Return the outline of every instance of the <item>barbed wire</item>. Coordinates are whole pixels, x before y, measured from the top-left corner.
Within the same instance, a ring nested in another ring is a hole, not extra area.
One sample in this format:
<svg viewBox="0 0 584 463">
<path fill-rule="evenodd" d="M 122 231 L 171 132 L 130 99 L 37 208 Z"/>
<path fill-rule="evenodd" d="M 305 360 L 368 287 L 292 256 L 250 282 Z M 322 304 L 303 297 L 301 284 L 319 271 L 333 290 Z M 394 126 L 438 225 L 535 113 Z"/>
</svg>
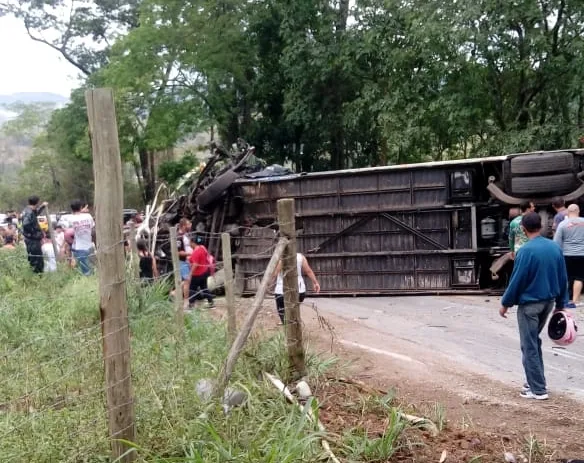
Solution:
<svg viewBox="0 0 584 463">
<path fill-rule="evenodd" d="M 98 321 L 67 334 L 67 344 L 71 349 L 30 366 L 36 352 L 59 338 L 60 333 L 37 336 L 14 348 L 0 352 L 0 373 L 7 373 L 0 380 L 0 413 L 7 409 L 10 414 L 10 429 L 0 429 L 0 442 L 17 433 L 25 433 L 28 440 L 31 428 L 40 417 L 53 413 L 62 408 L 68 408 L 77 421 L 75 427 L 69 427 L 66 434 L 72 443 L 78 436 L 95 435 L 95 428 L 101 426 L 107 429 L 107 416 L 114 411 L 140 401 L 146 395 L 152 395 L 152 400 L 157 399 L 156 390 L 149 393 L 142 388 L 140 395 L 114 407 L 103 407 L 106 390 L 103 380 L 103 360 L 131 353 L 129 348 L 107 353 L 105 359 L 99 346 L 105 339 L 126 330 L 131 333 L 134 321 L 154 326 L 163 317 L 174 322 L 174 310 L 169 303 L 165 303 L 167 310 L 159 311 L 154 303 L 138 313 L 108 318 L 107 323 L 121 322 L 114 330 L 103 334 L 104 321 Z M 95 298 L 96 309 L 99 291 L 111 286 L 127 284 L 128 303 L 136 307 L 137 302 L 130 300 L 154 287 L 135 274 L 137 263 L 134 252 L 128 252 L 127 269 L 123 277 L 100 288 L 84 288 L 83 293 L 86 297 Z M 76 462 L 93 449 L 102 449 L 104 442 L 99 439 L 88 442 L 84 438 L 73 450 L 60 454 L 60 461 Z M 244 254 L 257 258 L 258 264 L 272 255 L 277 246 L 277 233 L 270 228 L 269 236 L 251 236 L 260 240 L 274 240 L 256 252 Z M 265 275 L 265 269 L 258 268 L 242 274 L 235 272 L 234 283 L 249 288 L 256 286 Z M 64 297 L 60 294 L 48 294 L 42 297 L 32 295 L 19 299 L 20 303 L 45 304 L 45 310 L 51 310 L 52 306 Z M 20 444 L 15 446 L 12 461 L 33 461 L 37 451 Z M 141 357 L 140 364 L 133 367 L 134 375 L 158 365 L 158 355 L 152 355 L 151 360 Z M 8 299 L 0 297 L 0 316 L 11 316 L 13 312 L 6 303 Z M 189 300 L 193 301 L 206 295 L 205 289 L 193 288 L 189 293 Z M 124 240 L 102 249 L 97 248 L 91 258 L 124 244 Z M 162 271 L 157 280 L 167 280 L 181 269 Z M 147 341 L 154 345 L 167 337 L 168 332 L 164 332 Z M 106 387 L 110 388 L 132 379 L 131 373 Z M 8 257 L 23 260 L 25 254 L 4 257 L 0 262 L 11 264 Z M 270 227 L 248 227 L 256 233 L 263 233 Z M 14 371 L 14 365 L 19 361 L 26 365 L 26 369 Z M 316 306 L 312 304 L 320 323 L 327 323 L 318 313 Z M 17 393 L 24 383 L 31 388 Z M 183 283 L 174 291 L 182 295 Z M 215 274 L 217 284 L 222 285 L 221 277 Z M 216 265 L 219 270 L 224 263 L 218 259 Z M 269 275 L 271 285 L 278 275 Z M 178 356 L 175 362 L 179 368 L 182 357 Z M 162 239 L 163 244 L 172 244 L 170 239 Z M 288 273 L 281 270 L 280 275 L 285 279 Z M 9 359 L 13 363 L 10 367 L 5 364 Z M 86 408 L 91 414 L 83 414 Z"/>
</svg>

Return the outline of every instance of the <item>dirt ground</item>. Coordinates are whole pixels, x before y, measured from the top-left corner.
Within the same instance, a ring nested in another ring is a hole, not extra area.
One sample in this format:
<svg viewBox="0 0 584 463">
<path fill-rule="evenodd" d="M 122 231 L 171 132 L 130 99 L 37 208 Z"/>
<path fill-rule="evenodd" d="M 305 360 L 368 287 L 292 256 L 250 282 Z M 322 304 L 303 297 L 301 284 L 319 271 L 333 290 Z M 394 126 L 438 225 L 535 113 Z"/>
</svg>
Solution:
<svg viewBox="0 0 584 463">
<path fill-rule="evenodd" d="M 385 392 L 392 393 L 408 413 L 444 422 L 444 430 L 435 438 L 428 433 L 419 432 L 410 436 L 412 445 L 401 450 L 392 460 L 414 462 L 439 461 L 446 450 L 446 462 L 471 462 L 504 461 L 504 452 L 511 452 L 519 463 L 568 459 L 584 459 L 584 405 L 579 396 L 567 393 L 554 393 L 549 401 L 528 401 L 518 396 L 518 385 L 506 378 L 502 381 L 481 373 L 482 367 L 472 368 L 468 361 L 444 351 L 443 346 L 430 337 L 416 350 L 390 334 L 379 319 L 370 324 L 360 323 L 359 317 L 344 316 L 337 301 L 316 299 L 302 306 L 305 339 L 310 349 L 322 355 L 330 355 L 339 359 L 339 373 L 317 387 L 314 391 L 322 406 L 321 418 L 329 431 L 337 433 L 359 425 L 374 434 L 385 428 L 385 414 L 369 413 L 356 405 L 362 392 L 357 386 L 337 381 L 338 375 L 363 382 L 370 388 L 369 392 L 383 396 Z M 267 299 L 257 322 L 256 330 L 271 332 L 280 329 L 272 300 Z M 238 300 L 238 319 L 242 321 L 252 299 Z M 226 316 L 223 303 L 219 300 L 217 316 Z M 370 347 L 376 343 L 383 341 L 383 348 Z M 374 303 L 363 298 L 362 304 L 367 306 Z M 514 353 L 520 360 L 520 351 Z"/>
</svg>

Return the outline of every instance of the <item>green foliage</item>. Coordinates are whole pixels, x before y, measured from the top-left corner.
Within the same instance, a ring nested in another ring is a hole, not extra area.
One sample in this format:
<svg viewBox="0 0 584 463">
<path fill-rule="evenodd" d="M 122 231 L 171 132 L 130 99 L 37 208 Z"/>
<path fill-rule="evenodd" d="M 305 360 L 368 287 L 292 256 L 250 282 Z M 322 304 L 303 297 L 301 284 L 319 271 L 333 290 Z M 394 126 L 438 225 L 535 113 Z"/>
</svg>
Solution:
<svg viewBox="0 0 584 463">
<path fill-rule="evenodd" d="M 56 106 L 51 103 L 14 103 L 3 106 L 8 110 L 16 114 L 14 118 L 5 122 L 0 127 L 0 135 L 13 138 L 22 143 L 32 144 L 36 136 L 43 130 Z"/>
<path fill-rule="evenodd" d="M 188 153 L 179 160 L 177 161 L 164 161 L 159 167 L 158 174 L 161 180 L 172 186 L 176 185 L 179 180 L 185 175 L 195 168 L 196 168 L 199 163 L 196 157 L 192 154 Z"/>
<path fill-rule="evenodd" d="M 145 201 L 150 199 L 157 179 L 153 167 L 156 154 L 210 125 L 227 145 L 242 137 L 255 144 L 259 155 L 277 163 L 288 162 L 303 171 L 473 157 L 539 149 L 577 147 L 584 127 L 584 28 L 584 8 L 579 2 L 523 0 L 517 2 L 426 0 L 370 0 L 329 2 L 268 0 L 262 2 L 194 0 L 187 1 L 135 0 L 112 4 L 103 0 L 92 1 L 93 8 L 72 8 L 69 22 L 54 14 L 65 3 L 24 0 L 16 11 L 35 32 L 52 26 L 63 33 L 58 43 L 50 43 L 89 75 L 88 85 L 113 86 L 116 92 L 123 158 L 134 165 L 142 183 Z M 69 152 L 80 154 L 87 151 L 84 115 L 69 118 L 71 136 L 62 134 Z M 106 43 L 92 62 L 87 55 L 88 37 Z"/>
<path fill-rule="evenodd" d="M 343 439 L 345 446 L 343 453 L 349 458 L 354 461 L 375 462 L 384 462 L 390 460 L 395 453 L 401 448 L 401 441 L 404 432 L 408 427 L 407 423 L 399 415 L 397 409 L 392 409 L 389 414 L 389 422 L 382 435 L 378 437 L 373 437 L 368 434 L 366 430 L 359 428 L 353 430 L 345 435 Z"/>
<path fill-rule="evenodd" d="M 198 379 L 215 377 L 228 351 L 225 326 L 200 313 L 187 316 L 184 335 L 178 334 L 173 304 L 168 301 L 167 288 L 163 285 L 144 288 L 131 285 L 128 293 L 132 362 L 132 380 L 135 393 L 138 461 L 271 462 L 289 462 L 318 461 L 322 456 L 318 430 L 302 411 L 288 405 L 280 393 L 261 380 L 260 367 L 280 375 L 287 372 L 285 341 L 281 335 L 262 343 L 252 341 L 238 363 L 232 382 L 233 386 L 248 392 L 250 399 L 245 407 L 233 409 L 227 417 L 217 402 L 201 402 L 194 390 Z M 4 269 L 0 278 L 0 444 L 0 455 L 8 461 L 108 461 L 107 418 L 105 411 L 102 344 L 96 279 L 83 277 L 64 268 L 59 273 L 37 276 L 30 271 L 23 250 L 0 252 L 0 266 Z M 308 365 L 311 374 L 322 368 L 317 358 L 312 357 Z"/>
</svg>

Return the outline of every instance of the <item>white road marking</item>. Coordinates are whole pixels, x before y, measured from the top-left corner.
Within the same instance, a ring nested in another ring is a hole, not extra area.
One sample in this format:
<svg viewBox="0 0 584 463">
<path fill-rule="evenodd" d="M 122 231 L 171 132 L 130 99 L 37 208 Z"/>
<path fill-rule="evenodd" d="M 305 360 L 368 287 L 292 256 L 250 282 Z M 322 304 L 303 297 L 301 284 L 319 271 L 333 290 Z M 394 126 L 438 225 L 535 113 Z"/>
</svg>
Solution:
<svg viewBox="0 0 584 463">
<path fill-rule="evenodd" d="M 568 358 L 576 361 L 583 362 L 584 362 L 584 356 L 580 354 L 574 352 L 566 351 L 558 349 L 550 349 L 553 354 Z"/>
<path fill-rule="evenodd" d="M 339 341 L 343 344 L 369 351 L 370 352 L 383 355 L 404 361 L 413 363 L 417 363 L 421 365 L 425 365 L 424 363 L 405 355 L 379 349 L 350 341 L 344 340 Z"/>
</svg>

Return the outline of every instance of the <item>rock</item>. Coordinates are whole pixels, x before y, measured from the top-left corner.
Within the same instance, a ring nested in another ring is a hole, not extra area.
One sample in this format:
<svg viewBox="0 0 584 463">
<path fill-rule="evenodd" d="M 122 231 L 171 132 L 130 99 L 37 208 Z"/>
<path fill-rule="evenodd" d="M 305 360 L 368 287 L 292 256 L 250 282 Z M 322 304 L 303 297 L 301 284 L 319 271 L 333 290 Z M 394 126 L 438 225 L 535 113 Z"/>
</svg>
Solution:
<svg viewBox="0 0 584 463">
<path fill-rule="evenodd" d="M 473 449 L 476 448 L 480 447 L 482 443 L 480 439 L 476 438 L 473 438 L 470 442 L 470 444 Z"/>
<path fill-rule="evenodd" d="M 300 399 L 306 400 L 311 397 L 312 397 L 312 393 L 310 387 L 306 382 L 307 381 L 301 381 L 297 383 L 296 387 L 296 391 Z"/>
<path fill-rule="evenodd" d="M 210 379 L 204 378 L 198 381 L 195 388 L 196 393 L 200 400 L 205 402 L 211 399 L 214 386 L 214 382 Z"/>
<path fill-rule="evenodd" d="M 508 452 L 505 452 L 504 455 L 505 462 L 510 463 L 516 463 L 516 461 L 515 457 L 512 453 Z"/>
<path fill-rule="evenodd" d="M 228 414 L 232 408 L 242 406 L 247 402 L 248 396 L 246 392 L 242 391 L 232 388 L 226 388 L 223 399 L 223 407 L 225 414 Z"/>
</svg>

